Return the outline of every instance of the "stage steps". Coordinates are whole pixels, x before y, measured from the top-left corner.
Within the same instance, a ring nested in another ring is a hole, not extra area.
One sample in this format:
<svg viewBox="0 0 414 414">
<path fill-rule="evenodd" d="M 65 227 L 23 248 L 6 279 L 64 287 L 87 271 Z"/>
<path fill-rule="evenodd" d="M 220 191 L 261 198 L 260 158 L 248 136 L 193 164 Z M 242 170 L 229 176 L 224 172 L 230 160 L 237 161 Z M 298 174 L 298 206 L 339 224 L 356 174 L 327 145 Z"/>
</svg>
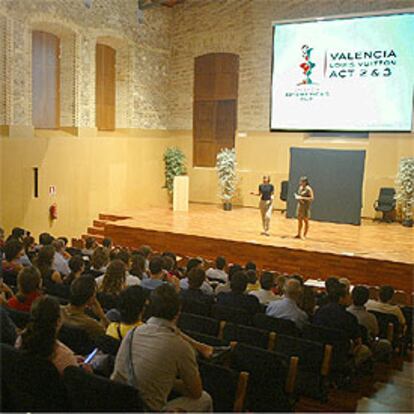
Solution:
<svg viewBox="0 0 414 414">
<path fill-rule="evenodd" d="M 98 243 L 102 243 L 102 242 L 105 237 L 105 227 L 107 223 L 115 222 L 131 218 L 130 216 L 111 214 L 103 213 L 98 214 L 98 219 L 94 219 L 92 224 L 93 225 L 87 228 L 87 233 L 81 235 L 82 241 L 89 237 L 94 237 Z"/>
</svg>

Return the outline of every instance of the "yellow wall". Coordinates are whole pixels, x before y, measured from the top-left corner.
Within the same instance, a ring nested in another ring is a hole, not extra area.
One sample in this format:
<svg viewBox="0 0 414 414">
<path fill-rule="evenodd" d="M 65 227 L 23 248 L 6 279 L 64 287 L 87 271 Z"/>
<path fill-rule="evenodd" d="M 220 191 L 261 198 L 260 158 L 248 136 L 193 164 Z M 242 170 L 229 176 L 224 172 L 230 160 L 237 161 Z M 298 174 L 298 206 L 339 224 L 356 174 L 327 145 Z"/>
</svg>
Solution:
<svg viewBox="0 0 414 414">
<path fill-rule="evenodd" d="M 36 235 L 46 229 L 56 235 L 80 236 L 97 216 L 101 212 L 150 206 L 168 206 L 167 192 L 161 188 L 163 184 L 163 165 L 162 156 L 165 148 L 171 144 L 171 140 L 165 131 L 148 131 L 135 136 L 116 134 L 112 136 L 91 138 L 79 138 L 59 132 L 44 132 L 33 138 L 0 138 L 0 190 L 0 225 L 8 231 L 15 226 L 21 226 L 31 230 Z M 51 227 L 48 220 L 48 208 L 54 201 L 58 206 L 58 219 Z M 39 198 L 33 198 L 33 167 L 39 167 Z M 50 184 L 57 187 L 57 197 L 50 197 L 48 193 Z"/>
<path fill-rule="evenodd" d="M 216 171 L 212 168 L 192 168 L 192 131 L 137 130 L 131 134 L 118 132 L 92 138 L 80 138 L 58 131 L 37 131 L 37 136 L 32 138 L 0 137 L 0 225 L 8 231 L 16 225 L 30 229 L 36 235 L 42 231 L 48 230 L 57 235 L 80 236 L 100 212 L 132 209 L 150 206 L 169 206 L 168 197 L 163 187 L 164 164 L 162 159 L 165 148 L 174 145 L 181 147 L 186 153 L 190 178 L 190 202 L 219 203 Z M 293 146 L 312 148 L 363 149 L 367 150 L 363 195 L 363 217 L 374 217 L 375 213 L 372 207 L 381 186 L 393 186 L 400 157 L 414 156 L 414 134 L 372 134 L 369 139 L 341 142 L 308 140 L 304 134 L 296 133 L 289 134 L 260 132 L 247 132 L 247 137 L 237 137 L 236 142 L 239 176 L 238 192 L 234 202 L 245 206 L 257 206 L 257 198 L 248 194 L 257 188 L 263 174 L 271 174 L 278 194 L 281 181 L 289 177 L 289 149 Z M 48 219 L 48 208 L 54 201 L 58 206 L 58 219 L 51 227 Z M 39 167 L 39 198 L 33 198 L 33 167 Z M 57 185 L 57 197 L 49 197 L 48 190 L 50 185 Z M 277 199 L 276 208 L 280 208 L 284 205 Z"/>
<path fill-rule="evenodd" d="M 316 139 L 308 138 L 304 133 L 290 133 L 246 132 L 246 137 L 236 136 L 236 147 L 239 175 L 240 179 L 235 203 L 247 206 L 257 206 L 257 198 L 249 195 L 250 191 L 255 191 L 264 174 L 270 174 L 275 185 L 277 194 L 280 189 L 280 181 L 288 179 L 290 155 L 289 151 L 291 147 L 337 149 L 351 149 L 366 150 L 366 155 L 363 194 L 363 204 L 362 217 L 375 217 L 375 212 L 372 206 L 378 195 L 380 187 L 389 186 L 394 187 L 400 158 L 408 156 L 414 157 L 414 134 L 371 134 L 368 139 Z M 218 195 L 217 178 L 214 168 L 192 167 L 192 138 L 191 131 L 177 131 L 173 132 L 178 144 L 185 152 L 189 161 L 190 189 L 190 201 L 214 203 L 220 202 Z M 277 198 L 276 208 L 282 208 L 283 204 Z"/>
</svg>

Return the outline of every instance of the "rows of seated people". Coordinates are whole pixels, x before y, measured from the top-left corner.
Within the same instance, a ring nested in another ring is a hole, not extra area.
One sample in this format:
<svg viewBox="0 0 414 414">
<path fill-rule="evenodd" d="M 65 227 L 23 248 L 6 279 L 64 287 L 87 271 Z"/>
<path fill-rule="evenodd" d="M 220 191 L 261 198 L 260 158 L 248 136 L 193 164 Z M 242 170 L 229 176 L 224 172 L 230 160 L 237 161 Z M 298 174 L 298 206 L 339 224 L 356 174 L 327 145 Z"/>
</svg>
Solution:
<svg viewBox="0 0 414 414">
<path fill-rule="evenodd" d="M 351 380 L 354 372 L 369 372 L 376 360 L 388 360 L 393 352 L 412 345 L 412 308 L 390 304 L 395 291 L 389 286 L 380 287 L 379 300 L 369 299 L 369 288 L 361 285 L 351 288 L 348 279 L 328 277 L 323 293 L 306 286 L 301 275 L 286 275 L 265 271 L 259 275 L 254 263 L 228 265 L 224 257 L 218 257 L 208 269 L 202 258 L 191 258 L 181 268 L 174 253 L 155 254 L 148 245 L 134 251 L 114 246 L 109 238 L 99 246 L 94 238 L 87 238 L 83 249 L 68 248 L 66 238 L 55 238 L 47 233 L 40 234 L 38 244 L 24 229 L 16 228 L 6 240 L 0 231 L 3 279 L 1 289 L 1 343 L 13 345 L 16 359 L 33 358 L 47 361 L 54 366 L 69 391 L 74 389 L 75 396 L 71 401 L 73 410 L 94 409 L 101 411 L 140 410 L 227 411 L 245 409 L 253 411 L 287 411 L 293 409 L 300 394 L 326 400 L 329 385 Z M 90 380 L 92 373 L 111 378 L 111 384 L 121 384 L 138 389 L 140 403 L 136 405 L 119 405 L 120 395 L 126 396 L 130 390 L 116 390 L 118 397 L 109 398 L 108 387 L 101 398 L 78 398 L 86 392 L 81 385 L 84 372 Z M 33 406 L 21 406 L 22 398 L 10 398 L 7 410 L 36 411 Z M 11 350 L 2 345 L 2 369 Z M 99 349 L 90 363 L 83 358 L 95 348 Z M 2 386 L 9 386 L 11 395 L 17 388 L 2 380 Z M 79 401 L 87 401 L 95 407 L 79 406 Z M 39 410 L 52 407 L 39 404 Z M 224 391 L 232 384 L 233 392 Z M 26 404 L 37 404 L 36 399 Z"/>
</svg>

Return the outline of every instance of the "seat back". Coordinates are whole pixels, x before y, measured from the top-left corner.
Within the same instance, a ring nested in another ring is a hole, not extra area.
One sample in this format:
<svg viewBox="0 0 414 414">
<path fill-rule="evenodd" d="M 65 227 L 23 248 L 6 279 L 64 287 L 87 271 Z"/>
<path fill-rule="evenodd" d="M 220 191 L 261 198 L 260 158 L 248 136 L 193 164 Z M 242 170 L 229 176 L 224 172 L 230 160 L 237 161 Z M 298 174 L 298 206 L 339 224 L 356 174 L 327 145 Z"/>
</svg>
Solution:
<svg viewBox="0 0 414 414">
<path fill-rule="evenodd" d="M 343 331 L 327 328 L 321 326 L 310 324 L 305 324 L 303 331 L 303 338 L 312 341 L 324 344 L 328 344 L 332 346 L 332 359 L 331 366 L 336 371 L 343 371 L 349 362 L 350 358 L 349 359 L 351 345 L 350 340 Z"/>
<path fill-rule="evenodd" d="M 370 313 L 374 314 L 378 322 L 379 328 L 379 337 L 382 338 L 387 339 L 394 345 L 392 346 L 397 346 L 399 338 L 401 333 L 401 329 L 398 318 L 394 315 L 389 314 L 375 311 L 369 310 Z"/>
<path fill-rule="evenodd" d="M 8 411 L 21 412 L 62 412 L 71 410 L 67 397 L 66 391 L 59 374 L 54 365 L 47 360 L 32 356 L 22 351 L 17 350 L 8 345 L 0 344 L 2 400 L 2 412 Z"/>
<path fill-rule="evenodd" d="M 281 182 L 280 199 L 281 200 L 286 202 L 287 201 L 288 193 L 289 182 L 285 180 Z"/>
<path fill-rule="evenodd" d="M 377 210 L 382 211 L 389 211 L 395 208 L 396 203 L 395 196 L 396 192 L 394 188 L 380 188 L 380 190 L 378 200 Z"/>
<path fill-rule="evenodd" d="M 211 313 L 211 305 L 198 301 L 197 301 L 186 299 L 182 300 L 182 312 L 200 315 L 203 316 L 209 317 Z"/>
<path fill-rule="evenodd" d="M 224 327 L 223 334 L 223 339 L 230 341 L 234 341 L 247 344 L 265 349 L 269 349 L 269 338 L 270 332 L 266 330 L 261 329 L 247 326 L 240 325 L 236 325 L 231 323 L 227 323 Z"/>
<path fill-rule="evenodd" d="M 256 347 L 244 344 L 238 343 L 231 354 L 231 360 L 230 367 L 240 372 L 244 371 L 249 373 L 249 381 L 247 395 L 247 402 L 246 407 L 248 411 L 259 412 L 292 411 L 294 407 L 293 401 L 290 397 L 290 393 L 294 389 L 296 372 L 292 373 L 290 367 L 290 358 L 285 356 Z"/>
<path fill-rule="evenodd" d="M 240 325 L 251 325 L 251 316 L 245 311 L 239 308 L 235 308 L 227 306 L 215 304 L 212 308 L 212 314 L 213 318 L 230 322 Z"/>
<path fill-rule="evenodd" d="M 82 355 L 86 355 L 90 353 L 96 346 L 95 342 L 91 339 L 86 331 L 78 327 L 71 325 L 67 324 L 63 324 L 59 331 L 58 335 L 58 339 L 67 346 L 73 351 L 77 354 Z"/>
<path fill-rule="evenodd" d="M 246 372 L 238 372 L 229 368 L 213 364 L 203 361 L 199 361 L 199 366 L 200 374 L 202 379 L 203 387 L 211 396 L 213 401 L 214 412 L 243 412 L 244 408 L 249 374 Z"/>
<path fill-rule="evenodd" d="M 30 319 L 30 313 L 28 312 L 24 312 L 9 308 L 3 308 L 6 310 L 10 318 L 19 329 L 24 329 L 28 323 Z"/>
<path fill-rule="evenodd" d="M 192 338 L 199 342 L 210 345 L 215 347 L 226 346 L 229 344 L 229 343 L 230 342 L 225 339 L 221 339 L 215 336 L 207 335 L 202 333 L 186 330 L 185 333 Z"/>
<path fill-rule="evenodd" d="M 179 328 L 185 331 L 192 331 L 218 337 L 220 328 L 220 322 L 216 319 L 185 313 L 181 313 L 177 324 Z"/>
<path fill-rule="evenodd" d="M 297 382 L 300 393 L 311 398 L 317 398 L 323 401 L 326 399 L 328 392 L 327 382 L 326 378 L 329 374 L 332 354 L 332 346 L 327 344 L 311 341 L 301 338 L 282 335 L 277 335 L 275 342 L 275 351 L 286 356 L 299 358 L 299 365 Z"/>
<path fill-rule="evenodd" d="M 144 405 L 137 389 L 128 385 L 113 381 L 87 372 L 79 367 L 70 366 L 64 370 L 63 381 L 68 393 L 69 399 L 73 410 L 79 412 L 144 412 Z"/>
<path fill-rule="evenodd" d="M 256 314 L 253 318 L 253 325 L 258 328 L 270 331 L 276 332 L 277 334 L 281 334 L 291 336 L 300 336 L 301 334 L 300 330 L 296 327 L 295 323 L 289 320 L 271 317 L 267 315 L 263 314 Z"/>
</svg>

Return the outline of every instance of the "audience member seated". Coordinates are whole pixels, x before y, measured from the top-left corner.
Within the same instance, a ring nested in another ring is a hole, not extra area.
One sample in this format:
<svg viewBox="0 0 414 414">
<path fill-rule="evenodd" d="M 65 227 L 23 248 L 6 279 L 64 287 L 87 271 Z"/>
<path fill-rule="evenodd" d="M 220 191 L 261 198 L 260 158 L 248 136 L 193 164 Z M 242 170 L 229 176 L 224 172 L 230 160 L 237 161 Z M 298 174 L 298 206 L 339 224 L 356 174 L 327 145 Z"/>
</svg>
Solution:
<svg viewBox="0 0 414 414">
<path fill-rule="evenodd" d="M 74 256 L 70 258 L 68 264 L 71 272 L 70 273 L 65 279 L 64 277 L 64 283 L 70 286 L 73 281 L 81 276 L 85 269 L 85 264 L 81 256 L 79 255 L 74 255 Z"/>
<path fill-rule="evenodd" d="M 209 280 L 214 281 L 218 281 L 224 283 L 228 281 L 228 275 L 226 271 L 225 272 L 226 266 L 226 259 L 222 256 L 220 256 L 216 258 L 215 262 L 215 266 L 214 268 L 210 268 L 206 271 L 206 275 Z"/>
<path fill-rule="evenodd" d="M 120 314 L 120 322 L 114 322 L 110 323 L 106 331 L 106 334 L 120 340 L 124 338 L 129 331 L 135 327 L 142 325 L 142 314 L 146 300 L 146 296 L 141 286 L 131 286 L 120 292 L 118 303 L 118 307 Z"/>
<path fill-rule="evenodd" d="M 339 282 L 338 278 L 334 276 L 329 276 L 325 281 L 325 291 L 320 293 L 317 298 L 317 307 L 321 307 L 329 303 L 331 296 L 329 295 L 331 291 L 335 290 L 339 283 Z"/>
<path fill-rule="evenodd" d="M 93 277 L 89 276 L 81 276 L 73 281 L 70 288 L 70 293 L 69 304 L 62 307 L 62 313 L 63 323 L 68 325 L 77 327 L 85 330 L 89 335 L 93 339 L 105 333 L 106 328 L 108 325 L 108 321 L 105 316 L 104 312 L 96 297 L 97 290 L 96 283 Z M 89 309 L 99 320 L 99 321 L 86 314 L 85 309 Z"/>
<path fill-rule="evenodd" d="M 142 245 L 139 249 L 138 251 L 142 254 L 145 259 L 145 267 L 148 272 L 149 269 L 149 263 L 153 252 L 150 246 L 146 245 Z"/>
<path fill-rule="evenodd" d="M 16 240 L 23 244 L 23 240 L 25 236 L 26 232 L 23 228 L 17 227 L 16 227 L 12 229 L 11 233 L 8 237 L 6 241 L 6 242 L 12 240 Z"/>
<path fill-rule="evenodd" d="M 248 279 L 247 292 L 258 290 L 260 289 L 260 282 L 258 281 L 257 274 L 257 268 L 255 263 L 253 262 L 247 262 L 244 269 L 247 277 Z"/>
<path fill-rule="evenodd" d="M 112 308 L 117 308 L 118 304 L 118 296 L 126 287 L 126 274 L 125 263 L 120 260 L 113 260 L 109 265 L 101 282 L 98 286 L 98 299 L 100 303 L 104 309 L 108 310 Z"/>
<path fill-rule="evenodd" d="M 324 327 L 344 331 L 348 338 L 353 341 L 353 351 L 355 364 L 358 366 L 372 356 L 368 347 L 362 344 L 361 331 L 356 317 L 346 310 L 346 304 L 349 303 L 346 286 L 338 282 L 338 283 L 330 287 L 329 294 L 328 303 L 318 309 L 313 319 L 313 323 Z"/>
<path fill-rule="evenodd" d="M 391 304 L 391 301 L 393 297 L 395 292 L 393 287 L 386 285 L 380 287 L 379 294 L 379 301 L 375 300 L 370 300 L 366 303 L 366 307 L 368 311 L 374 311 L 382 313 L 389 314 L 396 316 L 401 326 L 402 332 L 406 324 L 406 321 L 404 315 L 401 310 L 399 306 Z"/>
<path fill-rule="evenodd" d="M 54 237 L 48 233 L 46 232 L 44 232 L 39 235 L 39 243 L 38 250 L 40 250 L 43 246 L 47 246 L 52 244 L 54 239 Z"/>
<path fill-rule="evenodd" d="M 85 246 L 82 250 L 82 253 L 83 255 L 91 257 L 92 256 L 95 249 L 98 245 L 95 238 L 93 237 L 87 237 L 85 241 Z"/>
<path fill-rule="evenodd" d="M 272 301 L 268 306 L 266 312 L 267 315 L 275 318 L 286 319 L 292 321 L 299 329 L 303 329 L 304 324 L 308 322 L 308 316 L 303 310 L 299 308 L 298 303 L 302 294 L 302 287 L 299 281 L 295 278 L 288 278 L 285 283 L 284 288 L 284 296 L 280 300 Z"/>
<path fill-rule="evenodd" d="M 51 245 L 45 245 L 39 250 L 38 255 L 34 261 L 35 267 L 36 265 L 41 274 L 43 282 L 43 286 L 46 290 L 48 292 L 53 290 L 55 284 L 62 284 L 63 282 L 62 278 L 59 272 L 52 268 L 55 252 L 55 248 Z"/>
<path fill-rule="evenodd" d="M 367 343 L 377 358 L 381 359 L 389 355 L 392 350 L 390 342 L 385 339 L 376 340 L 379 333 L 379 326 L 375 315 L 367 311 L 365 306 L 369 298 L 369 290 L 367 287 L 359 285 L 354 287 L 352 291 L 352 300 L 353 304 L 348 307 L 347 311 L 353 314 L 357 319 L 359 324 L 365 328 L 368 334 Z"/>
<path fill-rule="evenodd" d="M 166 275 L 166 279 L 171 283 L 175 285 L 179 286 L 180 281 L 178 277 L 174 274 L 175 262 L 173 258 L 169 255 L 164 255 L 162 256 L 161 256 L 163 260 L 163 270 Z"/>
<path fill-rule="evenodd" d="M 89 275 L 90 274 L 96 278 L 104 274 L 107 268 L 107 267 L 109 260 L 109 252 L 103 247 L 97 247 L 94 251 L 91 257 L 91 267 L 89 271 Z"/>
<path fill-rule="evenodd" d="M 21 260 L 21 264 L 24 265 L 30 265 L 32 260 L 33 260 L 36 255 L 36 245 L 35 238 L 31 236 L 27 236 L 23 239 L 23 243 L 25 254 L 22 258 L 26 256 L 28 260 Z"/>
<path fill-rule="evenodd" d="M 254 296 L 247 294 L 246 290 L 248 282 L 247 277 L 244 271 L 240 271 L 231 276 L 230 284 L 231 292 L 225 293 L 220 293 L 217 297 L 217 304 L 235 308 L 241 309 L 245 311 L 252 316 L 259 312 L 260 312 L 260 304 L 258 299 Z"/>
<path fill-rule="evenodd" d="M 70 273 L 70 269 L 68 265 L 68 261 L 64 256 L 64 248 L 65 246 L 63 241 L 58 239 L 54 240 L 52 244 L 55 249 L 54 257 L 53 259 L 52 268 L 58 272 L 59 272 L 62 277 L 68 276 Z"/>
<path fill-rule="evenodd" d="M 183 289 L 188 289 L 189 285 L 188 276 L 189 272 L 194 268 L 203 268 L 203 260 L 200 258 L 192 258 L 188 261 L 186 269 L 186 277 L 180 280 L 180 288 Z M 205 293 L 211 295 L 215 294 L 214 293 L 213 289 L 210 284 L 206 281 L 204 281 L 201 287 L 201 290 Z"/>
<path fill-rule="evenodd" d="M 24 267 L 20 262 L 20 258 L 24 255 L 24 251 L 23 244 L 19 241 L 15 239 L 11 239 L 5 242 L 3 251 L 4 253 L 4 258 L 2 261 L 2 272 L 6 272 L 12 274 L 16 274 Z"/>
<path fill-rule="evenodd" d="M 71 254 L 66 250 L 68 246 L 68 242 L 69 242 L 68 238 L 64 236 L 61 236 L 57 239 L 63 242 L 63 249 L 61 253 L 64 258 L 68 261 L 71 257 Z"/>
<path fill-rule="evenodd" d="M 149 270 L 150 274 L 148 278 L 142 280 L 141 285 L 144 288 L 148 290 L 153 290 L 165 283 L 172 283 L 179 291 L 179 282 L 177 278 L 168 278 L 168 274 L 163 270 L 164 261 L 163 257 L 159 256 L 153 256 L 149 264 Z"/>
<path fill-rule="evenodd" d="M 41 276 L 39 270 L 33 266 L 29 266 L 31 267 L 26 267 L 21 270 L 18 275 L 17 280 L 18 291 L 16 295 L 10 298 L 7 303 L 10 308 L 20 311 L 25 312 L 30 312 L 33 303 L 36 299 L 42 295 L 40 288 L 41 288 Z"/>
<path fill-rule="evenodd" d="M 105 237 L 102 242 L 102 246 L 105 250 L 109 258 L 109 254 L 113 247 L 113 243 L 111 238 L 109 237 Z"/>
<path fill-rule="evenodd" d="M 173 265 L 171 269 L 169 271 L 171 274 L 181 279 L 183 276 L 180 271 L 177 264 L 177 259 L 176 254 L 172 252 L 167 251 L 162 253 L 162 257 L 167 257 L 173 260 Z"/>
<path fill-rule="evenodd" d="M 344 277 L 342 277 L 338 279 L 339 283 L 343 284 L 346 288 L 347 298 L 348 302 L 346 305 L 348 306 L 352 304 L 351 289 L 351 283 L 349 279 Z"/>
<path fill-rule="evenodd" d="M 189 288 L 181 290 L 180 295 L 183 300 L 200 302 L 208 304 L 213 304 L 215 300 L 213 295 L 210 295 L 203 292 L 201 288 L 206 278 L 206 274 L 204 270 L 200 267 L 192 268 L 188 274 Z"/>
<path fill-rule="evenodd" d="M 0 342 L 13 346 L 14 346 L 17 338 L 17 329 L 14 323 L 9 316 L 6 310 L 1 306 L 0 307 Z"/>
<path fill-rule="evenodd" d="M 134 385 L 139 391 L 142 398 L 151 411 L 212 412 L 212 401 L 210 396 L 203 391 L 201 379 L 196 359 L 194 342 L 180 332 L 176 325 L 180 309 L 180 302 L 179 297 L 174 288 L 167 283 L 154 290 L 151 295 L 151 301 L 152 317 L 143 325 L 132 330 L 123 341 L 116 358 L 114 371 L 111 378 L 117 381 Z M 182 396 L 168 401 L 168 397 L 173 390 Z"/>
<path fill-rule="evenodd" d="M 140 285 L 141 282 L 139 278 L 130 274 L 129 270 L 131 263 L 131 257 L 129 253 L 126 249 L 119 249 L 112 257 L 111 262 L 112 262 L 116 260 L 124 262 L 125 272 L 126 284 L 127 286 Z M 102 275 L 95 279 L 99 287 L 102 283 L 105 276 L 106 275 Z M 108 269 L 110 265 L 110 263 Z"/>
<path fill-rule="evenodd" d="M 46 359 L 53 363 L 61 375 L 66 367 L 71 366 L 78 366 L 78 360 L 72 351 L 65 345 L 56 339 L 59 330 L 61 326 L 61 316 L 59 303 L 54 299 L 46 295 L 36 300 L 33 304 L 30 322 L 18 338 L 16 342 L 16 347 L 26 351 L 34 356 Z"/>
<path fill-rule="evenodd" d="M 141 253 L 137 252 L 133 252 L 131 255 L 131 267 L 129 273 L 134 276 L 139 278 L 141 281 L 146 278 L 148 278 L 148 275 L 146 269 L 144 256 Z"/>
<path fill-rule="evenodd" d="M 276 300 L 282 298 L 279 296 L 274 294 L 272 290 L 275 285 L 275 275 L 271 272 L 266 271 L 261 274 L 260 284 L 261 288 L 258 290 L 254 290 L 249 293 L 255 296 L 259 301 L 262 305 L 268 305 L 271 301 Z"/>
<path fill-rule="evenodd" d="M 28 239 L 32 239 L 34 241 L 33 237 L 31 237 L 29 232 L 27 232 L 23 229 L 18 227 L 12 229 L 12 231 L 10 235 L 7 240 L 7 241 L 11 240 L 15 240 L 19 242 L 23 245 L 24 249 L 24 251 L 21 255 L 17 262 L 24 266 L 30 266 L 31 262 L 30 258 L 27 253 L 26 248 L 26 244 L 28 241 Z"/>
<path fill-rule="evenodd" d="M 302 289 L 302 293 L 300 301 L 298 304 L 301 309 L 308 315 L 309 320 L 312 320 L 313 316 L 315 312 L 316 304 L 316 296 L 314 291 L 312 287 L 310 286 L 303 286 Z"/>
<path fill-rule="evenodd" d="M 218 285 L 215 290 L 215 294 L 217 295 L 221 293 L 226 293 L 231 292 L 231 288 L 230 285 L 232 276 L 238 272 L 242 271 L 244 269 L 238 264 L 234 264 L 229 267 L 228 275 L 228 279 L 226 283 Z"/>
<path fill-rule="evenodd" d="M 286 280 L 287 282 L 288 277 L 284 275 L 278 275 L 276 279 L 276 283 L 275 290 L 274 290 L 276 295 L 282 297 L 284 293 L 284 287 Z"/>
</svg>

